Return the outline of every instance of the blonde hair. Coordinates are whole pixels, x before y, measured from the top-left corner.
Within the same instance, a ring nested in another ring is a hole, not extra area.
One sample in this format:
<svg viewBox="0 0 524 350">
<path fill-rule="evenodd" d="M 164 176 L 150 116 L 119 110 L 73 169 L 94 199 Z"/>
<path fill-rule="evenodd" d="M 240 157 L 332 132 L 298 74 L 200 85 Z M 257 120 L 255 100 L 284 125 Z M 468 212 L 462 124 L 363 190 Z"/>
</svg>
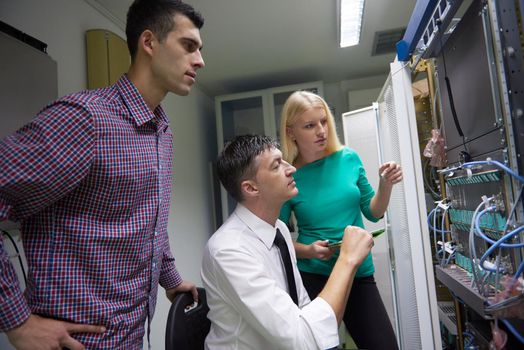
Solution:
<svg viewBox="0 0 524 350">
<path fill-rule="evenodd" d="M 327 117 L 328 133 L 328 137 L 326 149 L 326 156 L 341 149 L 342 145 L 339 140 L 336 131 L 334 118 L 329 107 L 323 98 L 318 95 L 308 91 L 296 91 L 289 96 L 284 105 L 281 113 L 280 134 L 280 140 L 283 159 L 292 165 L 300 153 L 296 144 L 287 133 L 287 128 L 292 127 L 300 115 L 309 110 L 316 108 L 322 108 L 325 112 Z"/>
</svg>

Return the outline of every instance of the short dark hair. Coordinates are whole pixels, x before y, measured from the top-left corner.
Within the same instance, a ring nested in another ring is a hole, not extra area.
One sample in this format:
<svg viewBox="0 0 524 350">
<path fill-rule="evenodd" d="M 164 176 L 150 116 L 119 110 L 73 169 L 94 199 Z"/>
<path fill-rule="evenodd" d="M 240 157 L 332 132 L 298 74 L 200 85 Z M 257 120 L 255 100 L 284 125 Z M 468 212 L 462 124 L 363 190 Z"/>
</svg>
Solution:
<svg viewBox="0 0 524 350">
<path fill-rule="evenodd" d="M 277 142 L 270 137 L 257 135 L 242 135 L 236 137 L 225 145 L 217 160 L 217 171 L 219 179 L 226 190 L 237 202 L 242 202 L 244 198 L 241 189 L 241 182 L 254 177 L 258 169 L 258 165 L 255 161 L 256 157 L 264 152 L 264 151 L 279 147 Z"/>
<path fill-rule="evenodd" d="M 138 40 L 141 34 L 147 29 L 151 30 L 160 41 L 164 40 L 169 32 L 172 31 L 175 25 L 173 18 L 175 14 L 181 14 L 189 18 L 198 29 L 201 29 L 204 23 L 203 16 L 190 5 L 178 0 L 135 0 L 128 10 L 127 16 L 126 29 L 127 43 L 132 60 L 134 60 L 138 46 Z"/>
</svg>

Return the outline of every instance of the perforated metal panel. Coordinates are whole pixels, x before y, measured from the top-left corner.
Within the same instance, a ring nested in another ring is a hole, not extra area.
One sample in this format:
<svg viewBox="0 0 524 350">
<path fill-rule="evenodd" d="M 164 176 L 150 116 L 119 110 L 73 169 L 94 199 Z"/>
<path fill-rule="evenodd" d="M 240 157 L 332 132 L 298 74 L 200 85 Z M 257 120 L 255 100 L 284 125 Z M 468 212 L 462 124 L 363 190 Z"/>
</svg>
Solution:
<svg viewBox="0 0 524 350">
<path fill-rule="evenodd" d="M 404 181 L 394 187 L 388 209 L 387 220 L 390 233 L 388 237 L 390 241 L 393 276 L 397 309 L 401 348 L 406 350 L 433 349 L 440 349 L 441 346 L 435 290 L 428 230 L 425 224 L 426 207 L 425 205 L 421 164 L 413 98 L 411 94 L 411 82 L 409 70 L 398 62 L 393 62 L 391 66 L 391 73 L 378 99 L 379 111 L 377 123 L 381 156 L 383 162 L 392 160 L 402 165 L 404 176 Z"/>
<path fill-rule="evenodd" d="M 411 263 L 412 259 L 410 246 L 410 240 L 405 207 L 405 188 L 404 183 L 399 183 L 392 194 L 388 211 L 388 220 L 390 224 L 390 243 L 394 256 L 394 270 L 393 268 L 399 318 L 403 321 L 399 323 L 402 348 L 421 349 L 419 322 L 417 312 L 417 301 L 415 293 L 415 283 Z M 395 100 L 391 79 L 389 79 L 381 96 L 383 100 L 379 100 L 380 116 L 378 120 L 381 148 L 384 161 L 393 160 L 401 164 Z"/>
</svg>

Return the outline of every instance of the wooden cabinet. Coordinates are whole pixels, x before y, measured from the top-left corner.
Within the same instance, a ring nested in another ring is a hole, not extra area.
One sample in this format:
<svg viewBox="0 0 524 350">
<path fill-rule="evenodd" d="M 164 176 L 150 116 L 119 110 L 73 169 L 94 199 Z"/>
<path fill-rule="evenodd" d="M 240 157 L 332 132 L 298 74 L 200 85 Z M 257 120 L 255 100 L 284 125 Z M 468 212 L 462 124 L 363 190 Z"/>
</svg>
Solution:
<svg viewBox="0 0 524 350">
<path fill-rule="evenodd" d="M 107 30 L 101 29 L 86 30 L 87 62 L 88 88 L 91 89 L 105 87 L 115 83 L 120 78 L 122 74 L 126 73 L 130 65 L 130 57 L 126 41 L 117 35 Z"/>
<path fill-rule="evenodd" d="M 322 96 L 323 94 L 323 83 L 319 81 L 308 83 L 284 86 L 227 95 L 217 96 L 215 102 L 217 133 L 218 150 L 221 151 L 226 143 L 238 135 L 251 134 L 261 134 L 270 136 L 279 140 L 279 127 L 283 105 L 290 94 L 298 90 L 306 90 L 314 92 Z M 235 208 L 236 203 L 226 192 L 221 186 L 221 198 L 222 214 L 224 221 Z"/>
</svg>

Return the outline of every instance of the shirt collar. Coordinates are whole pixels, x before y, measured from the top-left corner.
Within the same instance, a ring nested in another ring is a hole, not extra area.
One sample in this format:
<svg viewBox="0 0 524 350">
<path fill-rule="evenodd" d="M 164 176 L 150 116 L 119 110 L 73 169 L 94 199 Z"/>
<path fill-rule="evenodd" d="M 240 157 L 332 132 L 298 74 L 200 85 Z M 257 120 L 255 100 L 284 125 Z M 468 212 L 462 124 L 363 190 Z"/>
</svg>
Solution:
<svg viewBox="0 0 524 350">
<path fill-rule="evenodd" d="M 269 224 L 261 219 L 244 206 L 242 204 L 238 203 L 234 213 L 238 216 L 238 217 L 265 245 L 269 249 L 272 247 L 275 239 L 276 231 L 276 227 Z"/>
<path fill-rule="evenodd" d="M 140 126 L 152 120 L 156 120 L 156 123 L 159 129 L 168 125 L 169 121 L 161 105 L 158 105 L 152 113 L 142 96 L 134 84 L 130 80 L 127 74 L 125 74 L 117 81 L 116 86 L 124 102 L 127 107 L 132 118 L 138 126 Z"/>
</svg>

